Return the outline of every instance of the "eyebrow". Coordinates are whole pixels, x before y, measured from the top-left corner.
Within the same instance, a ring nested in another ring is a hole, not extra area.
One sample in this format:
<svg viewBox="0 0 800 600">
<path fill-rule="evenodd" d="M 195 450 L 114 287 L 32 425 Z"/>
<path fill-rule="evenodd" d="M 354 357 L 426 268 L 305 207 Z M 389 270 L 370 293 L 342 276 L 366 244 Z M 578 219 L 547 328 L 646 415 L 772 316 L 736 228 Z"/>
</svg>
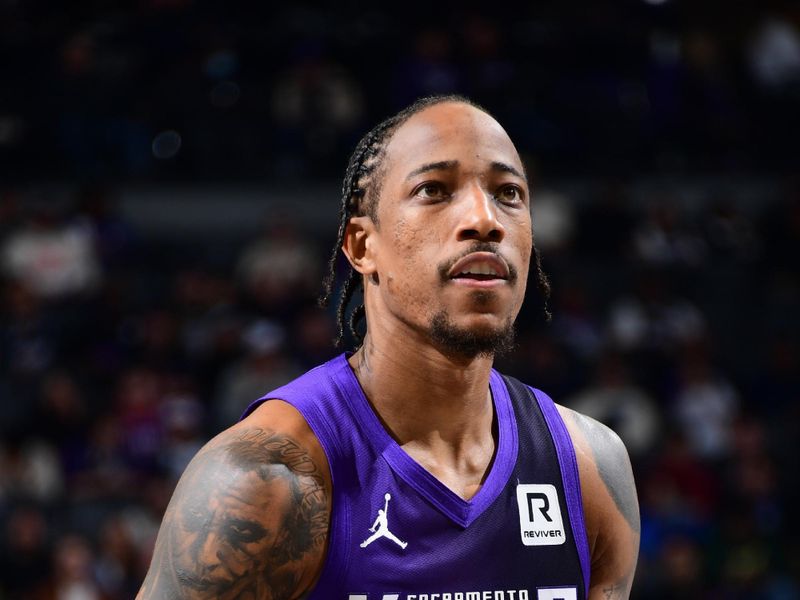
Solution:
<svg viewBox="0 0 800 600">
<path fill-rule="evenodd" d="M 406 180 L 408 180 L 423 173 L 438 170 L 451 170 L 458 167 L 459 163 L 457 160 L 451 160 L 447 161 L 441 161 L 423 164 L 423 165 L 413 170 L 407 175 Z"/>
<path fill-rule="evenodd" d="M 423 164 L 409 173 L 406 178 L 406 181 L 418 175 L 432 171 L 443 170 L 451 170 L 459 167 L 459 161 L 455 160 L 448 160 Z M 527 182 L 527 178 L 525 174 L 521 173 L 514 167 L 506 163 L 494 161 L 489 165 L 493 171 L 509 173 L 522 179 Z"/>
<path fill-rule="evenodd" d="M 496 171 L 505 172 L 512 174 L 526 181 L 527 183 L 527 177 L 524 173 L 520 173 L 517 169 L 510 165 L 505 163 L 494 161 L 491 165 L 492 170 Z"/>
</svg>

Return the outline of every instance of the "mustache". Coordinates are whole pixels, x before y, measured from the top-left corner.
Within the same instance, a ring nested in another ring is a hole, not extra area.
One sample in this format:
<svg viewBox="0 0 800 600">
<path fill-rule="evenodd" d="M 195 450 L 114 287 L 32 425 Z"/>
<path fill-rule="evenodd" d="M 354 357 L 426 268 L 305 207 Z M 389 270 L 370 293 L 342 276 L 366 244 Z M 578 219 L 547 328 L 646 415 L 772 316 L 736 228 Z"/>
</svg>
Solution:
<svg viewBox="0 0 800 600">
<path fill-rule="evenodd" d="M 449 280 L 449 272 L 456 263 L 463 258 L 475 252 L 485 252 L 494 254 L 502 259 L 508 267 L 509 272 L 508 281 L 512 283 L 516 282 L 518 276 L 518 272 L 515 266 L 498 250 L 499 244 L 495 242 L 475 242 L 474 244 L 457 255 L 448 259 L 436 266 L 440 277 L 440 281 L 443 283 Z"/>
</svg>

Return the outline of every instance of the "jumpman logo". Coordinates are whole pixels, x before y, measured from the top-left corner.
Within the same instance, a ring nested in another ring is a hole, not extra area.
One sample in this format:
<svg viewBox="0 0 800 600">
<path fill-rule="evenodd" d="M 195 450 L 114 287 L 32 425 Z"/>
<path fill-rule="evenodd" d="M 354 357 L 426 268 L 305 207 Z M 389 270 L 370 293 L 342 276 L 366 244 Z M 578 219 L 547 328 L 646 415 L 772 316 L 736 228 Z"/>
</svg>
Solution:
<svg viewBox="0 0 800 600">
<path fill-rule="evenodd" d="M 385 497 L 385 504 L 383 509 L 379 509 L 377 517 L 370 530 L 375 533 L 359 545 L 362 549 L 381 537 L 385 537 L 399 545 L 401 548 L 405 549 L 407 544 L 396 537 L 388 528 L 388 519 L 387 515 L 388 507 L 388 503 L 391 498 L 390 494 L 386 492 Z"/>
</svg>

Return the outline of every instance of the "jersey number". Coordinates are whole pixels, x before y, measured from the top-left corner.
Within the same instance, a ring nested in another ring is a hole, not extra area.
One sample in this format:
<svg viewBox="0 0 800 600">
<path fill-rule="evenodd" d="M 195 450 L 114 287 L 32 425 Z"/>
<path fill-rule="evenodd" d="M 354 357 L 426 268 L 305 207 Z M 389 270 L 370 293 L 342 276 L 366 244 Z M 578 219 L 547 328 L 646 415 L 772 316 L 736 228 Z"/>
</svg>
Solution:
<svg viewBox="0 0 800 600">
<path fill-rule="evenodd" d="M 573 587 L 562 587 L 558 588 L 537 588 L 537 600 L 577 600 L 577 588 Z"/>
</svg>

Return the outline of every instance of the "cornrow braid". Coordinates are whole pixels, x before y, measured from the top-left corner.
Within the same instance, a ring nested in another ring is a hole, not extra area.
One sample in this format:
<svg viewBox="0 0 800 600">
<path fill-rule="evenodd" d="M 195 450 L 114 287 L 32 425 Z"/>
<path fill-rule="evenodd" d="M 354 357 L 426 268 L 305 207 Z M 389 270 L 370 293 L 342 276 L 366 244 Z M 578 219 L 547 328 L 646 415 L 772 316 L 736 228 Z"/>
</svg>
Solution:
<svg viewBox="0 0 800 600">
<path fill-rule="evenodd" d="M 533 259 L 536 276 L 537 287 L 542 301 L 542 308 L 544 315 L 545 321 L 548 322 L 552 320 L 552 314 L 549 307 L 549 302 L 551 294 L 551 286 L 549 278 L 542 268 L 541 254 L 534 244 L 533 249 Z"/>
<path fill-rule="evenodd" d="M 341 251 L 350 217 L 368 215 L 377 225 L 377 204 L 380 194 L 382 179 L 381 170 L 385 156 L 385 150 L 395 131 L 412 116 L 431 106 L 449 102 L 464 103 L 489 114 L 485 109 L 460 95 L 439 95 L 422 98 L 398 113 L 384 120 L 367 133 L 358 143 L 349 160 L 343 181 L 339 211 L 339 226 L 336 242 L 331 251 L 319 303 L 323 307 L 329 306 L 336 287 L 338 266 L 343 255 Z M 334 343 L 337 348 L 341 348 L 345 338 L 345 322 L 357 346 L 361 344 L 363 337 L 358 331 L 358 323 L 366 317 L 363 302 L 354 308 L 348 321 L 346 316 L 347 308 L 355 293 L 363 284 L 363 278 L 346 262 L 346 273 L 336 306 L 337 334 Z M 550 314 L 546 304 L 550 293 L 549 281 L 541 268 L 538 251 L 534 248 L 538 286 L 545 299 L 545 314 L 549 320 Z"/>
</svg>

